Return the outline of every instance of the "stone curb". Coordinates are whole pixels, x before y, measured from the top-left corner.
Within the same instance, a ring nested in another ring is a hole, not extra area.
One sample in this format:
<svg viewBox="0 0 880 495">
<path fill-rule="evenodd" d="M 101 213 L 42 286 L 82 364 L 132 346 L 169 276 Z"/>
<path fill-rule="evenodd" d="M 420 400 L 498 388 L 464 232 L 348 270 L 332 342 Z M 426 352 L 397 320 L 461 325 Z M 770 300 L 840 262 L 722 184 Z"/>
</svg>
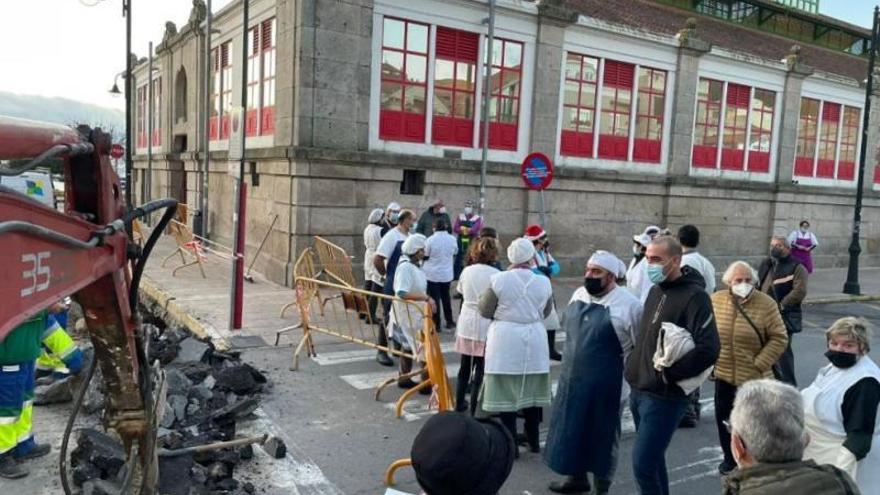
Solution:
<svg viewBox="0 0 880 495">
<path fill-rule="evenodd" d="M 840 295 L 812 298 L 805 298 L 803 305 L 821 305 L 838 303 L 859 302 L 880 301 L 880 294 L 862 295 L 845 295 Z"/>
<path fill-rule="evenodd" d="M 174 297 L 160 287 L 145 274 L 141 281 L 139 298 L 144 302 L 163 309 L 164 313 L 163 319 L 169 324 L 177 325 L 184 328 L 197 338 L 204 340 L 210 340 L 218 350 L 224 351 L 230 348 L 229 342 L 210 324 L 189 313 L 186 309 L 176 302 Z"/>
</svg>

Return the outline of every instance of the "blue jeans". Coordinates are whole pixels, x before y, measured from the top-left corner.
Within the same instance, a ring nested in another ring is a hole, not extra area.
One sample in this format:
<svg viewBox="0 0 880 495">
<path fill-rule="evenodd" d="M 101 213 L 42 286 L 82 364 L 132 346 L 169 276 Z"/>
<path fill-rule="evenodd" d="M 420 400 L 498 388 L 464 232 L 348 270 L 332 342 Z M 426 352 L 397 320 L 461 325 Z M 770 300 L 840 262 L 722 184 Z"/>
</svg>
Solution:
<svg viewBox="0 0 880 495">
<path fill-rule="evenodd" d="M 671 441 L 672 437 L 685 413 L 688 402 L 686 398 L 676 399 L 662 399 L 632 390 L 630 398 L 630 405 L 637 433 L 632 455 L 632 461 L 635 479 L 641 495 L 669 495 L 669 485 L 665 459 L 665 452 Z"/>
</svg>

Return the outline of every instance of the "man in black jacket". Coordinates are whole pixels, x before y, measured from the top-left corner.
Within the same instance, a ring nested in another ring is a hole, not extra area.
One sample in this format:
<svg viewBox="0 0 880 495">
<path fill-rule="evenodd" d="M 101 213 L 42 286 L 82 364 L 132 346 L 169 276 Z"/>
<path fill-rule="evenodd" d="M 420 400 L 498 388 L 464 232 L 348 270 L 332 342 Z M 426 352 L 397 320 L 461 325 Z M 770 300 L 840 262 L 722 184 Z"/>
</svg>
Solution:
<svg viewBox="0 0 880 495">
<path fill-rule="evenodd" d="M 775 299 L 778 304 L 789 337 L 787 348 L 775 367 L 775 371 L 781 381 L 797 386 L 795 375 L 794 358 L 791 345 L 793 334 L 798 333 L 802 330 L 802 313 L 801 304 L 807 293 L 808 271 L 798 260 L 791 256 L 790 246 L 786 238 L 781 236 L 775 236 L 771 239 L 770 250 L 770 257 L 765 259 L 759 267 L 758 280 L 758 288 Z"/>
<path fill-rule="evenodd" d="M 645 306 L 635 347 L 626 362 L 625 377 L 632 388 L 630 404 L 637 432 L 632 458 L 635 479 L 642 495 L 669 494 L 668 479 L 665 462 L 665 452 L 679 423 L 684 415 L 688 401 L 685 392 L 675 383 L 699 375 L 716 362 L 720 346 L 711 300 L 705 291 L 702 276 L 690 267 L 681 267 L 682 247 L 672 236 L 661 236 L 654 239 L 647 248 L 648 276 L 655 285 L 650 291 Z M 661 326 L 666 321 L 691 332 L 695 347 L 671 366 L 660 371 L 655 370 L 653 361 Z"/>
</svg>

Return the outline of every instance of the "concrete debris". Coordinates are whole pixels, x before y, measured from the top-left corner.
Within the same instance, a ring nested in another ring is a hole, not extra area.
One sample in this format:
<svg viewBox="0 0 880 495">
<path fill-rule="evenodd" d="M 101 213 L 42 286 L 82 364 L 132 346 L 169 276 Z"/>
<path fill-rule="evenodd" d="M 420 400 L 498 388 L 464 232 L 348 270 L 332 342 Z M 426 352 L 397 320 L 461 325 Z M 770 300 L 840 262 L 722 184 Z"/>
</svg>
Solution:
<svg viewBox="0 0 880 495">
<path fill-rule="evenodd" d="M 248 482 L 247 482 L 242 485 L 242 488 L 246 493 L 251 494 L 255 493 L 255 487 L 252 483 Z"/>
<path fill-rule="evenodd" d="M 254 456 L 254 451 L 252 445 L 247 445 L 239 449 L 240 458 L 243 460 L 251 460 Z"/>
<path fill-rule="evenodd" d="M 40 385 L 36 386 L 34 390 L 34 405 L 44 405 L 70 402 L 73 398 L 71 387 L 71 381 L 72 377 L 67 377 L 48 384 Z"/>
<path fill-rule="evenodd" d="M 94 479 L 84 483 L 82 489 L 83 487 L 82 495 L 119 495 L 122 487 L 119 485 L 110 481 L 102 479 Z"/>
<path fill-rule="evenodd" d="M 72 479 L 75 486 L 82 487 L 85 482 L 91 480 L 100 478 L 102 472 L 95 466 L 89 462 L 85 462 L 72 469 Z"/>
<path fill-rule="evenodd" d="M 259 385 L 251 372 L 252 368 L 246 365 L 240 365 L 221 370 L 215 376 L 216 382 L 215 389 L 219 389 L 225 391 L 230 391 L 238 395 L 245 395 L 254 393 L 259 390 Z"/>
<path fill-rule="evenodd" d="M 205 379 L 202 385 L 208 389 L 213 389 L 216 383 L 216 381 L 214 377 L 210 375 L 205 378 Z"/>
<path fill-rule="evenodd" d="M 210 345 L 200 341 L 192 337 L 184 340 L 179 344 L 179 350 L 176 358 L 174 362 L 186 363 L 191 362 L 201 362 L 205 360 L 208 354 L 211 349 Z"/>
<path fill-rule="evenodd" d="M 159 457 L 159 472 L 158 493 L 165 495 L 189 495 L 191 486 L 196 481 L 191 479 L 191 472 L 195 464 L 192 456 L 183 455 L 171 458 Z"/>
<path fill-rule="evenodd" d="M 259 401 L 255 398 L 247 398 L 220 409 L 211 414 L 211 419 L 216 423 L 220 424 L 229 423 L 239 419 L 243 419 L 253 413 L 259 405 Z"/>
<path fill-rule="evenodd" d="M 174 395 L 178 395 L 187 396 L 190 389 L 193 385 L 192 381 L 180 370 L 175 368 L 166 369 L 166 376 L 167 392 L 169 396 Z"/>
<path fill-rule="evenodd" d="M 164 408 L 160 422 L 160 426 L 164 428 L 171 428 L 175 421 L 175 413 L 173 409 L 166 399 Z"/>
<path fill-rule="evenodd" d="M 71 455 L 74 467 L 87 462 L 92 464 L 102 472 L 102 478 L 115 476 L 125 463 L 125 454 L 120 443 L 112 437 L 97 430 L 89 428 L 85 428 L 79 431 L 76 448 Z"/>
<path fill-rule="evenodd" d="M 192 388 L 190 391 L 189 396 L 191 399 L 195 399 L 199 401 L 206 401 L 212 398 L 214 394 L 213 394 L 212 390 L 203 384 Z"/>
<path fill-rule="evenodd" d="M 285 457 L 287 452 L 286 446 L 284 442 L 280 438 L 276 437 L 270 437 L 266 442 L 262 444 L 262 449 L 272 457 L 276 459 L 280 459 Z"/>
<path fill-rule="evenodd" d="M 177 362 L 171 364 L 169 367 L 182 371 L 190 381 L 195 384 L 202 383 L 209 375 L 213 370 L 209 364 L 201 362 L 192 362 L 179 363 Z"/>
<path fill-rule="evenodd" d="M 177 395 L 172 395 L 167 398 L 167 404 L 169 404 L 173 411 L 175 419 L 180 422 L 183 422 L 186 418 L 186 410 L 188 402 L 185 396 Z"/>
</svg>

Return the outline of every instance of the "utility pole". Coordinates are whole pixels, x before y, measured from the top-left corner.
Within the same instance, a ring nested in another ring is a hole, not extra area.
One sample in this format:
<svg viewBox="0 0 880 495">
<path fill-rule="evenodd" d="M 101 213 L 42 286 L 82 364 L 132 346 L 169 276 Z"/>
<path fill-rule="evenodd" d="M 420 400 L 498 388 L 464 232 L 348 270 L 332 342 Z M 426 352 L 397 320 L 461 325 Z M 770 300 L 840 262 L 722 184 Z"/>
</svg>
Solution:
<svg viewBox="0 0 880 495">
<path fill-rule="evenodd" d="M 233 245 L 234 255 L 232 264 L 230 318 L 230 329 L 240 329 L 242 324 L 244 251 L 245 243 L 245 206 L 246 185 L 243 180 L 245 165 L 248 76 L 249 4 L 249 0 L 242 0 L 243 9 L 242 30 L 241 67 L 241 98 L 238 119 L 238 123 L 240 135 L 240 157 L 238 167 L 238 172 L 235 178 L 235 200 L 233 216 Z M 236 127 L 233 121 L 230 126 Z M 230 146 L 234 145 L 231 139 Z"/>
<path fill-rule="evenodd" d="M 489 113 L 491 93 L 491 82 L 494 39 L 495 15 L 495 0 L 488 0 L 489 12 L 489 16 L 486 22 L 488 23 L 488 35 L 485 64 L 484 69 L 484 87 L 482 111 L 483 124 L 482 137 L 482 153 L 480 173 L 480 187 L 479 214 L 482 215 L 486 206 L 486 184 L 490 122 Z"/>
<path fill-rule="evenodd" d="M 205 35 L 203 102 L 203 119 L 201 119 L 203 142 L 203 157 L 201 163 L 201 186 L 200 207 L 202 226 L 201 236 L 208 238 L 209 185 L 210 163 L 209 149 L 210 137 L 210 123 L 212 104 L 212 80 L 213 76 L 212 67 L 212 48 L 211 44 L 212 32 L 212 0 L 207 0 Z"/>
<path fill-rule="evenodd" d="M 874 87 L 874 71 L 878 40 L 880 36 L 880 7 L 875 7 L 872 27 L 865 101 L 862 128 L 859 163 L 857 179 L 857 187 L 852 228 L 852 239 L 849 248 L 849 263 L 846 281 L 843 288 L 843 294 L 860 295 L 859 273 L 860 235 L 861 214 L 868 138 L 871 106 Z"/>
<path fill-rule="evenodd" d="M 132 170 L 132 154 L 133 150 L 132 145 L 132 104 L 131 100 L 132 88 L 131 82 L 132 78 L 131 45 L 131 0 L 123 0 L 122 4 L 123 10 L 123 15 L 126 19 L 126 61 L 125 84 L 125 103 L 126 107 L 125 116 L 125 131 L 126 135 L 125 154 L 125 198 L 127 209 L 131 211 L 132 205 L 132 182 L 131 178 Z"/>
</svg>

